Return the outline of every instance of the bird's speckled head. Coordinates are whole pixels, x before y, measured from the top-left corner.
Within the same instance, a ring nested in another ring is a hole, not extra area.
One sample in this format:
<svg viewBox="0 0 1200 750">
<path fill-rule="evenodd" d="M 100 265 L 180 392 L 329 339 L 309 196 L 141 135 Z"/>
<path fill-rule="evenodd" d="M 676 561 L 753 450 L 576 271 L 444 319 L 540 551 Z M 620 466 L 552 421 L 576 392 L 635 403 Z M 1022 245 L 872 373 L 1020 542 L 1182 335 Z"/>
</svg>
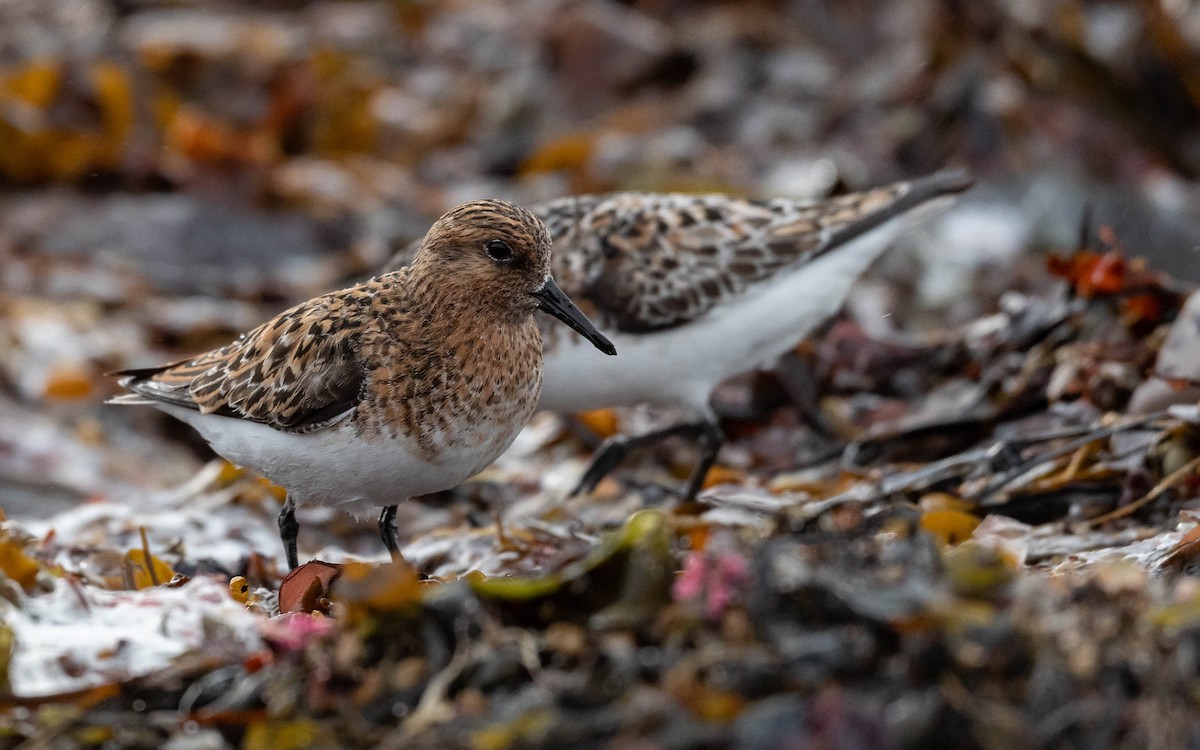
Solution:
<svg viewBox="0 0 1200 750">
<path fill-rule="evenodd" d="M 443 309 L 459 305 L 481 309 L 494 320 L 526 323 L 536 332 L 532 312 L 539 309 L 554 316 L 583 336 L 603 352 L 611 355 L 617 353 L 613 346 L 559 288 L 550 275 L 551 238 L 544 224 L 530 212 L 512 203 L 498 200 L 483 200 L 460 205 L 442 216 L 429 230 L 411 265 L 411 279 L 431 297 L 426 303 Z"/>
<path fill-rule="evenodd" d="M 430 228 L 413 263 L 414 273 L 432 272 L 439 276 L 444 292 L 460 291 L 487 305 L 523 314 L 537 308 L 538 302 L 532 294 L 543 287 L 550 272 L 551 241 L 545 225 L 527 210 L 509 202 L 498 200 L 480 200 L 463 204 L 447 212 Z"/>
</svg>

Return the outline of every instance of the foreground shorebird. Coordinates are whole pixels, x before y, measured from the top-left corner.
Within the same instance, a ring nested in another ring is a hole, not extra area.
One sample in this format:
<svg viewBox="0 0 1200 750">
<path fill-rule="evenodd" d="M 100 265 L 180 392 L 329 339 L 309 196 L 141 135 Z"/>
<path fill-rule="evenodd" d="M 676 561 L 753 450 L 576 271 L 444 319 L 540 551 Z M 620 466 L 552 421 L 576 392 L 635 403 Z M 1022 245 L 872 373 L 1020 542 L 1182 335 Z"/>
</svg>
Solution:
<svg viewBox="0 0 1200 750">
<path fill-rule="evenodd" d="M 297 305 L 224 347 L 170 365 L 122 372 L 121 384 L 133 392 L 113 399 L 114 404 L 150 404 L 194 427 L 219 455 L 262 474 L 289 491 L 278 522 L 289 566 L 297 566 L 295 506 L 302 503 L 332 504 L 355 515 L 382 506 L 378 524 L 388 551 L 398 555 L 395 520 L 397 502 L 449 488 L 480 472 L 508 447 L 537 406 L 542 381 L 542 339 L 532 312 L 538 308 L 560 319 L 605 353 L 616 351 L 556 285 L 550 273 L 550 240 L 544 224 L 523 208 L 501 201 L 477 201 L 452 209 L 431 227 L 409 267 Z"/>
<path fill-rule="evenodd" d="M 632 450 L 671 436 L 699 437 L 703 455 L 686 487 L 685 497 L 694 498 L 724 439 L 708 400 L 717 383 L 774 361 L 840 308 L 854 282 L 919 213 L 912 210 L 968 188 L 972 181 L 964 171 L 954 170 L 821 201 L 751 201 L 715 195 L 620 194 L 559 199 L 530 208 L 547 224 L 554 243 L 552 267 L 563 288 L 610 334 L 623 356 L 613 360 L 594 356 L 579 343 L 544 327 L 545 369 L 540 408 L 568 413 L 643 402 L 684 409 L 692 419 L 646 435 L 612 437 L 601 447 L 573 493 L 590 490 Z M 401 250 L 387 265 L 394 269 L 411 262 L 416 244 Z"/>
</svg>

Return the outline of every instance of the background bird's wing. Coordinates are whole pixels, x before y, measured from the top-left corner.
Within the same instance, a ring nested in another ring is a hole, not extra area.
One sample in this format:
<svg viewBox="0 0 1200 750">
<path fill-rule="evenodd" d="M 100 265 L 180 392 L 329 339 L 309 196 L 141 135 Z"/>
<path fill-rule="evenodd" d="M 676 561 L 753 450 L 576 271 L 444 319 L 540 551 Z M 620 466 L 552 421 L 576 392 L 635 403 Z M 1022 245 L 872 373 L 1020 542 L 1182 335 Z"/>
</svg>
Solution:
<svg viewBox="0 0 1200 750">
<path fill-rule="evenodd" d="M 753 201 L 721 196 L 619 194 L 605 198 L 561 199 L 532 209 L 547 223 L 555 240 L 554 275 L 560 286 L 589 312 L 596 310 L 604 324 L 632 332 L 660 330 L 694 320 L 756 282 L 767 279 L 784 268 L 807 263 L 932 198 L 961 191 L 972 183 L 962 171 L 947 171 L 916 180 L 820 201 L 771 200 Z"/>
<path fill-rule="evenodd" d="M 296 306 L 225 346 L 187 360 L 157 368 L 123 371 L 121 384 L 142 398 L 182 406 L 207 413 L 253 420 L 287 432 L 308 432 L 330 424 L 354 407 L 361 399 L 365 377 L 365 369 L 356 356 L 354 344 L 369 313 L 351 292 L 335 292 Z"/>
</svg>

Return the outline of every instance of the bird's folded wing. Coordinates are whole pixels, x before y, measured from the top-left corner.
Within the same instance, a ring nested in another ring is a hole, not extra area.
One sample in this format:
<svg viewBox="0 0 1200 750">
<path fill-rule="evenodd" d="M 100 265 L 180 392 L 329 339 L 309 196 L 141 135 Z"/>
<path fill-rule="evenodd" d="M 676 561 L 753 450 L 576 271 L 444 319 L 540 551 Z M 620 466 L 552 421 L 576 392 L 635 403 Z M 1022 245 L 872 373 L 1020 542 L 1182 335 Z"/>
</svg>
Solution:
<svg viewBox="0 0 1200 750">
<path fill-rule="evenodd" d="M 617 195 L 597 206 L 573 235 L 555 241 L 555 275 L 564 291 L 578 299 L 587 300 L 619 330 L 642 332 L 666 329 L 694 320 L 747 288 L 788 268 L 806 264 L 893 218 L 939 196 L 960 192 L 972 183 L 962 171 L 947 171 L 916 180 L 819 201 L 774 200 L 750 201 L 723 196 Z M 572 245 L 569 253 L 559 252 L 567 244 Z M 567 198 L 561 210 L 570 209 Z"/>
<path fill-rule="evenodd" d="M 190 359 L 161 367 L 124 371 L 121 383 L 139 397 L 194 409 L 202 412 L 257 421 L 286 432 L 308 432 L 336 422 L 361 400 L 366 370 L 355 355 L 355 342 L 368 315 L 356 299 L 343 293 L 333 293 L 310 301 L 285 312 L 228 345 Z"/>
</svg>

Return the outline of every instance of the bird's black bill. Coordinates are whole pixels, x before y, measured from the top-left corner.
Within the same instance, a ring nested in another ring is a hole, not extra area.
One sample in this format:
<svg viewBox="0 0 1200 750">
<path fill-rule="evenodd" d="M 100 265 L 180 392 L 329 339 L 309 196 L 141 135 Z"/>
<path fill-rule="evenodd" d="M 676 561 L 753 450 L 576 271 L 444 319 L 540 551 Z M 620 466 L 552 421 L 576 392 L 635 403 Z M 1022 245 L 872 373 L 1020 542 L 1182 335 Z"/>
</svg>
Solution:
<svg viewBox="0 0 1200 750">
<path fill-rule="evenodd" d="M 556 284 L 552 278 L 547 278 L 543 287 L 532 295 L 538 299 L 538 308 L 556 317 L 581 335 L 604 353 L 615 356 L 616 350 L 612 343 L 602 334 L 595 327 Z"/>
</svg>

